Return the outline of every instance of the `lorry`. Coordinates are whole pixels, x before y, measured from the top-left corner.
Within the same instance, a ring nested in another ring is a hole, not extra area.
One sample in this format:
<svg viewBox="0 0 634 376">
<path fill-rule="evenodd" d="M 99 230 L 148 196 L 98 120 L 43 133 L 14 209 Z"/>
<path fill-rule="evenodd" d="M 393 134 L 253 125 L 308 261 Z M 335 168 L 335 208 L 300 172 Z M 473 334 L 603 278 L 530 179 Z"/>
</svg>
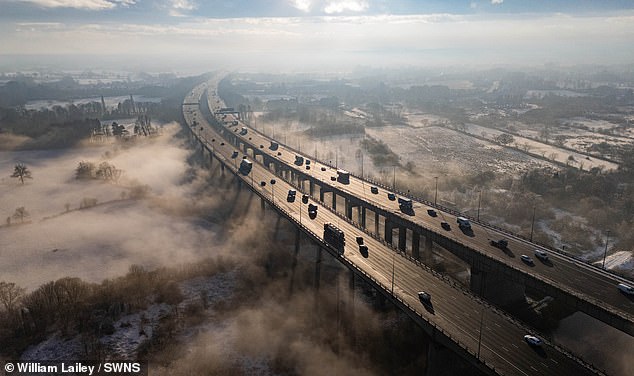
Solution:
<svg viewBox="0 0 634 376">
<path fill-rule="evenodd" d="M 405 213 L 412 213 L 413 211 L 413 204 L 411 199 L 407 198 L 399 197 L 398 200 L 400 210 Z"/>
<path fill-rule="evenodd" d="M 342 230 L 341 230 L 333 224 L 329 222 L 324 224 L 324 232 L 323 237 L 324 241 L 338 251 L 341 256 L 344 252 L 345 242 L 345 235 Z"/>
<path fill-rule="evenodd" d="M 239 172 L 243 174 L 244 175 L 248 175 L 252 168 L 252 162 L 247 159 L 242 159 L 241 164 L 240 162 Z"/>
<path fill-rule="evenodd" d="M 507 249 L 508 245 L 508 241 L 507 240 L 502 238 L 503 239 L 495 240 L 490 240 L 490 244 L 495 247 L 501 249 Z"/>
<path fill-rule="evenodd" d="M 349 184 L 350 173 L 349 172 L 342 169 L 338 169 L 337 172 L 337 181 L 343 184 Z"/>
</svg>

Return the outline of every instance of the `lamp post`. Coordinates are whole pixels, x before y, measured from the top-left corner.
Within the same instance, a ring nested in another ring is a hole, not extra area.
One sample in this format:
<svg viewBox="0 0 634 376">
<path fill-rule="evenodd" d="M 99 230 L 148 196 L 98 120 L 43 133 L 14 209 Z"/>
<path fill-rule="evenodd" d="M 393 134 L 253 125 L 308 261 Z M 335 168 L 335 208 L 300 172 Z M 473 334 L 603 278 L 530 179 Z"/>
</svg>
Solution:
<svg viewBox="0 0 634 376">
<path fill-rule="evenodd" d="M 270 180 L 271 188 L 271 192 L 272 200 L 273 204 L 275 204 L 274 199 L 274 186 L 276 182 L 275 178 Z"/>
<path fill-rule="evenodd" d="M 533 238 L 534 228 L 534 224 L 535 216 L 536 206 L 534 203 L 533 207 L 532 220 L 531 225 L 530 240 L 532 243 Z"/>
<path fill-rule="evenodd" d="M 482 190 L 480 190 L 479 193 L 478 207 L 477 212 L 477 219 L 479 222 L 480 218 L 480 208 L 481 204 Z"/>
<path fill-rule="evenodd" d="M 396 191 L 395 186 L 395 173 L 396 165 L 394 165 L 393 168 L 393 189 L 394 193 Z"/>
<path fill-rule="evenodd" d="M 606 236 L 605 247 L 603 261 L 602 268 L 605 269 L 605 261 L 607 253 L 608 245 L 610 230 L 607 230 Z"/>
<path fill-rule="evenodd" d="M 436 176 L 434 177 L 435 181 L 435 190 L 434 205 L 438 204 L 437 203 L 438 184 L 438 176 Z"/>
</svg>

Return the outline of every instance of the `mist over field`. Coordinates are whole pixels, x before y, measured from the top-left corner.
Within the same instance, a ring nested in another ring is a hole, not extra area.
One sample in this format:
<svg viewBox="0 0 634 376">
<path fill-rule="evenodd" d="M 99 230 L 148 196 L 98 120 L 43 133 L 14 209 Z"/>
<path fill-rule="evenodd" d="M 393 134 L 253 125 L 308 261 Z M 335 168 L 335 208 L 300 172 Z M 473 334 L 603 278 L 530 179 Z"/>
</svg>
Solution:
<svg viewBox="0 0 634 376">
<path fill-rule="evenodd" d="M 13 219 L 14 226 L 0 228 L 0 266 L 3 279 L 31 289 L 45 282 L 66 276 L 76 276 L 91 282 L 96 282 L 124 274 L 133 263 L 153 268 L 176 263 L 191 262 L 207 252 L 205 244 L 214 245 L 212 224 L 187 216 L 185 208 L 204 205 L 190 197 L 197 188 L 198 180 L 187 180 L 189 168 L 186 159 L 191 152 L 176 135 L 181 126 L 173 124 L 165 126 L 164 136 L 131 145 L 120 144 L 92 145 L 70 150 L 10 152 L 2 152 L 1 171 L 10 171 L 16 162 L 26 163 L 34 176 L 23 185 L 15 178 L 3 177 L 0 183 L 0 211 L 4 218 L 11 216 L 16 208 L 24 206 L 30 215 L 30 223 L 19 225 L 19 221 Z M 124 171 L 118 185 L 100 181 L 75 180 L 75 170 L 81 160 L 99 162 L 106 160 Z M 151 191 L 145 200 L 128 199 L 130 190 L 134 185 L 147 185 Z M 85 197 L 97 199 L 97 206 L 79 210 L 81 202 Z"/>
</svg>

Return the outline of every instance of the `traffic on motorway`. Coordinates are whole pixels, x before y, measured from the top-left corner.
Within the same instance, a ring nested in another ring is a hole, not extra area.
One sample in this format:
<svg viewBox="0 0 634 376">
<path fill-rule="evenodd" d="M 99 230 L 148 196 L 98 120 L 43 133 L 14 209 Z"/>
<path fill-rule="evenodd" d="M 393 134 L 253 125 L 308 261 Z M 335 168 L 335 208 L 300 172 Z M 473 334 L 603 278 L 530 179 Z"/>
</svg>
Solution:
<svg viewBox="0 0 634 376">
<path fill-rule="evenodd" d="M 193 132 L 227 167 L 234 169 L 250 187 L 263 198 L 269 201 L 320 240 L 324 241 L 339 253 L 342 261 L 351 265 L 374 279 L 385 289 L 391 289 L 392 293 L 417 312 L 423 320 L 442 330 L 455 341 L 468 348 L 473 355 L 479 349 L 477 357 L 503 374 L 563 374 L 589 374 L 593 371 L 560 349 L 544 341 L 540 351 L 533 351 L 524 336 L 534 334 L 505 315 L 485 304 L 462 289 L 424 268 L 353 225 L 338 214 L 307 195 L 302 194 L 300 200 L 297 188 L 274 174 L 251 156 L 246 155 L 222 138 L 206 121 L 198 105 L 184 105 L 183 110 L 185 117 Z M 193 91 L 184 103 L 198 102 L 206 88 L 202 85 Z M 312 161 L 310 170 L 333 174 L 333 170 Z M 249 160 L 249 167 L 237 167 L 237 160 Z M 370 187 L 371 194 L 388 193 L 376 186 L 376 191 Z"/>
</svg>

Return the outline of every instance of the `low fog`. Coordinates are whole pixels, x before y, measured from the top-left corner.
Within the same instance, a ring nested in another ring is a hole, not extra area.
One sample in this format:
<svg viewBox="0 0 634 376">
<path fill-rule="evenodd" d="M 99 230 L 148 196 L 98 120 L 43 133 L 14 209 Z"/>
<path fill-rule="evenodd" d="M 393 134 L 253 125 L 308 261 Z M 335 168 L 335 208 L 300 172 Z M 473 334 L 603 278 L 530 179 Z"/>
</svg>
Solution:
<svg viewBox="0 0 634 376">
<path fill-rule="evenodd" d="M 3 153 L 1 168 L 10 172 L 16 162 L 26 163 L 34 176 L 23 184 L 9 177 L 0 180 L 2 215 L 11 216 L 16 206 L 24 206 L 31 215 L 24 224 L 13 222 L 0 228 L 0 272 L 4 281 L 14 282 L 30 291 L 47 282 L 65 277 L 78 277 L 91 283 L 126 275 L 134 263 L 150 270 L 162 267 L 189 269 L 211 264 L 208 274 L 230 280 L 231 295 L 212 302 L 208 308 L 193 314 L 196 303 L 185 304 L 177 325 L 179 329 L 163 347 L 150 343 L 140 355 L 150 361 L 152 374 L 177 375 L 206 374 L 292 374 L 318 375 L 341 373 L 356 375 L 384 374 L 387 370 L 399 370 L 399 374 L 415 374 L 425 367 L 426 341 L 422 332 L 404 315 L 375 297 L 376 293 L 359 282 L 353 294 L 349 288 L 349 273 L 327 256 L 323 255 L 320 290 L 314 290 L 314 262 L 317 248 L 304 238 L 295 264 L 293 260 L 294 231 L 292 225 L 270 210 L 262 212 L 257 198 L 247 190 L 236 190 L 235 177 L 229 173 L 221 174 L 217 163 L 210 170 L 191 166 L 190 162 L 201 159 L 178 133 L 180 127 L 173 124 L 165 127 L 161 137 L 129 145 L 86 145 L 72 150 Z M 104 160 L 125 171 L 118 184 L 74 179 L 74 171 L 80 161 L 100 162 Z M 78 343 L 76 338 L 30 348 L 29 354 L 72 354 L 62 343 Z M 144 199 L 129 199 L 130 186 L 148 185 L 150 190 Z M 83 197 L 97 198 L 97 206 L 77 210 Z M 385 343 L 391 344 L 395 351 L 385 351 Z M 207 285 L 208 293 L 213 295 L 214 285 Z"/>
</svg>

